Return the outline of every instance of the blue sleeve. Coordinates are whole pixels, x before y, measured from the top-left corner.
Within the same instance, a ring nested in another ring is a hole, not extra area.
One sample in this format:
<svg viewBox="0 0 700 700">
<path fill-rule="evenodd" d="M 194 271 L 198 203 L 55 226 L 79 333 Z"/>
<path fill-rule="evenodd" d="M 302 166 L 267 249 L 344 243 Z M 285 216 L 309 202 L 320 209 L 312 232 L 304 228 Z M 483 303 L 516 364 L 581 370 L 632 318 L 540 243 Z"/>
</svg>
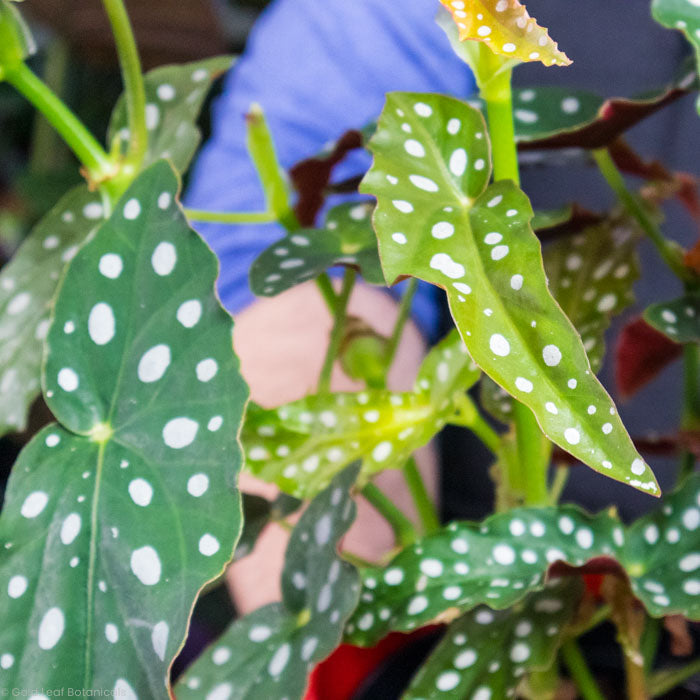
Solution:
<svg viewBox="0 0 700 700">
<path fill-rule="evenodd" d="M 433 22 L 438 4 L 431 0 L 403 0 L 400 6 L 389 0 L 275 0 L 261 16 L 250 35 L 246 51 L 226 78 L 224 90 L 214 107 L 213 135 L 196 162 L 187 199 L 187 206 L 228 211 L 261 210 L 264 206 L 262 191 L 246 151 L 244 117 L 252 102 L 261 103 L 276 143 L 281 164 L 286 168 L 313 154 L 348 129 L 362 127 L 381 113 L 385 93 L 394 90 L 443 92 L 467 95 L 473 90 L 473 80 L 466 66 L 454 55 L 442 30 Z M 235 226 L 200 224 L 196 225 L 220 259 L 219 295 L 227 308 L 236 313 L 254 300 L 248 284 L 248 269 L 257 255 L 283 233 L 277 225 Z M 432 288 L 422 284 L 413 311 L 427 332 L 436 329 L 437 315 Z M 335 172 L 342 176 L 356 174 L 368 166 L 367 154 L 356 153 Z"/>
</svg>

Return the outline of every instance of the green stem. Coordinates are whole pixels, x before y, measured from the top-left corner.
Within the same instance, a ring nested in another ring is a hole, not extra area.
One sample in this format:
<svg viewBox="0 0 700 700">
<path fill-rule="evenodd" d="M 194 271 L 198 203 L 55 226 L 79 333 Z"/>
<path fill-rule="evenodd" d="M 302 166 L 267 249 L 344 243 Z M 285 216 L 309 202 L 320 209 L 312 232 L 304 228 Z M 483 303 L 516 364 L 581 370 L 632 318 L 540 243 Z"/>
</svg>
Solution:
<svg viewBox="0 0 700 700">
<path fill-rule="evenodd" d="M 327 272 L 322 272 L 316 279 L 316 284 L 330 312 L 333 313 L 336 307 L 337 301 L 337 296 L 334 290 L 329 276 Z"/>
<path fill-rule="evenodd" d="M 17 89 L 46 119 L 60 135 L 82 164 L 90 181 L 99 183 L 114 175 L 115 167 L 108 155 L 84 125 L 74 114 L 23 62 L 5 71 L 5 79 Z"/>
<path fill-rule="evenodd" d="M 406 290 L 402 297 L 399 307 L 397 318 L 386 348 L 386 364 L 387 370 L 391 367 L 410 313 L 412 302 L 416 292 L 418 283 L 415 278 L 411 278 L 409 282 Z"/>
<path fill-rule="evenodd" d="M 661 620 L 655 618 L 647 617 L 640 644 L 640 650 L 644 659 L 644 667 L 647 675 L 651 672 L 656 656 L 661 633 Z"/>
<path fill-rule="evenodd" d="M 396 537 L 397 541 L 402 547 L 406 547 L 416 539 L 417 535 L 414 525 L 400 509 L 374 484 L 368 483 L 362 490 L 362 494 L 367 500 L 385 519 L 391 527 Z"/>
<path fill-rule="evenodd" d="M 365 559 L 353 553 L 346 550 L 342 550 L 341 555 L 346 560 L 357 568 L 372 568 L 376 566 L 376 564 Z"/>
<path fill-rule="evenodd" d="M 331 333 L 328 347 L 319 380 L 318 393 L 324 393 L 330 391 L 331 376 L 334 363 L 340 349 L 344 332 L 349 299 L 356 280 L 356 271 L 351 268 L 346 268 L 340 293 L 337 297 L 334 315 L 334 324 Z"/>
<path fill-rule="evenodd" d="M 684 430 L 696 430 L 700 424 L 700 350 L 696 344 L 689 343 L 684 346 L 683 364 L 684 372 L 684 392 L 682 426 Z M 695 465 L 695 457 L 691 451 L 685 451 L 682 456 L 678 479 L 679 482 L 693 472 Z"/>
<path fill-rule="evenodd" d="M 556 505 L 559 500 L 570 475 L 570 469 L 568 465 L 564 464 L 559 464 L 554 470 L 552 482 L 549 488 L 548 499 L 549 504 Z"/>
<path fill-rule="evenodd" d="M 30 170 L 35 173 L 43 173 L 55 170 L 65 161 L 65 151 L 57 138 L 56 132 L 41 113 L 37 113 L 34 120 L 30 158 Z M 53 38 L 47 46 L 43 78 L 46 85 L 58 96 L 62 93 L 69 62 L 69 52 L 67 43 L 61 38 Z"/>
<path fill-rule="evenodd" d="M 635 220 L 657 249 L 662 258 L 679 279 L 687 281 L 693 281 L 693 277 L 688 268 L 684 265 L 682 252 L 679 246 L 666 239 L 643 206 L 638 197 L 628 190 L 623 177 L 615 164 L 609 151 L 605 148 L 592 150 L 593 157 L 596 162 L 601 173 L 626 210 Z"/>
<path fill-rule="evenodd" d="M 253 223 L 267 223 L 276 221 L 276 215 L 272 212 L 217 212 L 186 208 L 185 213 L 188 218 L 195 221 L 206 222 L 230 224 Z"/>
<path fill-rule="evenodd" d="M 571 676 L 584 700 L 605 700 L 605 697 L 599 688 L 596 681 L 591 672 L 581 651 L 576 642 L 572 639 L 564 643 L 561 648 L 561 656 L 571 675 Z"/>
<path fill-rule="evenodd" d="M 512 104 L 512 91 L 511 84 L 512 70 L 503 70 L 492 78 L 482 89 L 482 97 L 486 102 L 494 165 L 494 180 L 512 180 L 516 185 L 520 184 Z M 547 503 L 547 470 L 549 458 L 548 443 L 543 437 L 533 413 L 528 407 L 514 399 L 514 418 L 521 475 L 508 473 L 509 483 L 523 482 L 525 487 L 525 500 L 528 505 L 542 505 Z"/>
<path fill-rule="evenodd" d="M 501 437 L 479 413 L 469 396 L 466 393 L 455 396 L 455 401 L 458 411 L 448 419 L 449 424 L 465 427 L 472 431 L 494 455 L 500 456 L 502 448 L 502 441 Z"/>
<path fill-rule="evenodd" d="M 122 0 L 102 0 L 111 25 L 121 67 L 127 110 L 129 135 L 129 146 L 125 162 L 127 176 L 135 176 L 143 161 L 148 147 L 148 133 L 146 123 L 146 98 L 140 58 L 129 18 Z"/>
<path fill-rule="evenodd" d="M 440 523 L 437 511 L 433 502 L 428 492 L 417 465 L 414 458 L 411 456 L 404 466 L 403 471 L 404 477 L 412 497 L 425 532 L 430 533 L 435 531 L 440 528 Z"/>
</svg>

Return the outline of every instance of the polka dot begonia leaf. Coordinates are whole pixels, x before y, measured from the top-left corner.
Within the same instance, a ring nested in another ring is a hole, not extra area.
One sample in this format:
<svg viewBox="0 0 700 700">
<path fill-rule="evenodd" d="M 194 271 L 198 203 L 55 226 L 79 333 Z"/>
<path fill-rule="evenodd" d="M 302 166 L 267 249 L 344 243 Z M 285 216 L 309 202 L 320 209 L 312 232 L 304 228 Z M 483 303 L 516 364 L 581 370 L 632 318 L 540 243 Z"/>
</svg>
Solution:
<svg viewBox="0 0 700 700">
<path fill-rule="evenodd" d="M 408 631 L 437 620 L 449 621 L 481 604 L 499 611 L 519 603 L 528 593 L 543 590 L 549 566 L 559 560 L 577 567 L 596 557 L 610 557 L 618 561 L 629 576 L 634 592 L 653 617 L 679 613 L 691 619 L 700 618 L 700 476 L 695 474 L 653 514 L 626 529 L 619 519 L 607 513 L 590 516 L 576 507 L 521 508 L 491 516 L 482 523 L 455 522 L 437 533 L 419 540 L 396 556 L 387 567 L 362 570 L 363 590 L 360 602 L 346 629 L 347 641 L 370 646 L 391 631 Z"/>
<path fill-rule="evenodd" d="M 310 498 L 327 486 L 331 478 L 344 466 L 357 459 L 363 459 L 362 482 L 370 475 L 387 469 L 400 468 L 416 449 L 426 444 L 448 422 L 458 409 L 455 399 L 477 381 L 479 374 L 457 334 L 451 334 L 426 357 L 419 372 L 414 392 L 396 393 L 380 390 L 369 390 L 354 394 L 346 393 L 314 395 L 275 409 L 266 409 L 250 404 L 242 434 L 246 455 L 246 468 L 259 478 L 277 484 L 281 490 L 300 498 Z"/>
<path fill-rule="evenodd" d="M 241 454 L 237 437 L 247 394 L 231 344 L 232 321 L 214 296 L 213 287 L 218 272 L 216 259 L 202 239 L 190 229 L 176 200 L 179 182 L 170 165 L 160 161 L 137 178 L 111 216 L 72 259 L 58 291 L 49 334 L 42 378 L 46 400 L 59 422 L 44 428 L 23 450 L 12 472 L 0 522 L 0 653 L 6 661 L 0 670 L 0 687 L 68 687 L 112 691 L 125 697 L 168 698 L 168 667 L 182 644 L 195 596 L 205 583 L 220 575 L 231 556 L 241 527 L 236 479 Z"/>
<path fill-rule="evenodd" d="M 450 698 L 474 698 L 478 700 L 492 700 L 516 697 L 516 686 L 527 671 L 549 669 L 562 639 L 564 630 L 575 614 L 583 586 L 578 579 L 555 580 L 545 589 L 527 596 L 521 603 L 507 610 L 497 612 L 481 605 L 450 624 L 444 637 L 426 661 L 403 696 L 404 700 Z"/>
<path fill-rule="evenodd" d="M 200 131 L 196 124 L 201 108 L 214 80 L 230 68 L 233 59 L 229 57 L 216 57 L 191 63 L 158 67 L 145 75 L 146 104 L 146 123 L 149 137 L 148 148 L 143 166 L 147 166 L 162 158 L 168 158 L 179 172 L 185 172 L 201 141 Z M 128 145 L 127 112 L 123 95 L 115 107 L 110 123 L 107 142 L 112 143 L 118 138 L 123 149 Z"/>
<path fill-rule="evenodd" d="M 526 163 L 530 162 L 531 158 L 524 158 L 524 151 L 579 148 L 592 149 L 607 147 L 623 134 L 641 121 L 678 99 L 698 89 L 700 83 L 696 70 L 685 62 L 677 76 L 669 84 L 635 97 L 615 97 L 602 100 L 587 92 L 571 91 L 570 98 L 562 94 L 561 101 L 557 106 L 557 88 L 537 87 L 517 90 L 514 102 L 516 133 L 521 161 Z M 538 105 L 541 100 L 542 106 L 549 104 L 550 113 L 545 113 Z M 523 95 L 527 98 L 534 94 L 530 105 L 523 103 Z M 575 100 L 579 101 L 580 110 L 573 111 Z M 593 110 L 598 99 L 599 107 Z M 528 156 L 540 156 L 528 152 Z"/>
<path fill-rule="evenodd" d="M 681 31 L 694 48 L 699 72 L 700 70 L 700 2 L 696 0 L 652 0 L 652 13 L 654 18 L 665 27 Z M 699 113 L 700 111 L 700 101 L 697 102 Z"/>
<path fill-rule="evenodd" d="M 349 493 L 358 474 L 358 465 L 353 465 L 335 476 L 329 487 L 313 500 L 293 531 L 287 550 L 282 580 L 283 601 L 263 607 L 235 622 L 186 672 L 175 687 L 178 700 L 196 699 L 221 700 L 297 700 L 303 697 L 310 670 L 339 644 L 345 622 L 356 606 L 359 594 L 358 574 L 352 566 L 337 556 L 338 543 L 355 519 L 356 507 Z"/>
<path fill-rule="evenodd" d="M 487 187 L 491 170 L 490 147 L 482 114 L 462 102 L 445 96 L 413 93 L 390 93 L 370 147 L 374 162 L 360 189 L 379 198 L 374 218 L 385 276 L 389 282 L 410 274 L 445 289 L 452 315 L 472 358 L 485 373 L 533 411 L 546 436 L 597 471 L 652 494 L 660 494 L 655 476 L 639 455 L 618 416 L 614 404 L 592 372 L 581 339 L 548 290 L 539 243 L 531 228 L 532 209 L 526 196 L 511 181 L 501 181 Z"/>
<path fill-rule="evenodd" d="M 316 277 L 331 267 L 339 265 L 351 266 L 360 270 L 364 279 L 371 284 L 385 285 L 378 254 L 376 237 L 371 225 L 372 203 L 345 203 L 329 211 L 323 229 L 303 229 L 290 233 L 265 250 L 253 263 L 250 269 L 250 283 L 252 291 L 259 296 L 274 296 L 298 284 Z"/>
<path fill-rule="evenodd" d="M 690 294 L 672 301 L 655 304 L 647 308 L 644 313 L 644 318 L 649 324 L 675 342 L 680 343 L 700 343 L 700 295 Z"/>
<path fill-rule="evenodd" d="M 44 342 L 48 330 L 50 310 L 60 275 L 66 264 L 74 255 L 89 233 L 102 220 L 103 211 L 98 194 L 89 192 L 83 185 L 74 189 L 62 198 L 56 206 L 39 221 L 11 260 L 0 272 L 0 385 L 0 434 L 13 430 L 25 430 L 29 408 L 40 392 L 40 372 Z"/>
<path fill-rule="evenodd" d="M 604 336 L 612 316 L 620 313 L 634 302 L 632 284 L 639 276 L 639 266 L 636 250 L 639 234 L 631 221 L 623 218 L 610 218 L 575 235 L 555 241 L 544 249 L 544 265 L 551 293 L 581 335 L 593 372 L 597 373 L 601 368 L 605 352 Z M 512 405 L 506 392 L 490 379 L 482 384 L 482 397 L 486 408 L 500 420 L 507 422 L 512 414 Z M 598 411 L 592 403 L 587 410 L 593 415 Z"/>
<path fill-rule="evenodd" d="M 460 40 L 476 40 L 486 43 L 494 53 L 523 61 L 539 61 L 548 66 L 555 65 L 565 66 L 571 63 L 567 56 L 558 49 L 557 43 L 551 39 L 546 29 L 539 26 L 519 0 L 440 0 L 451 14 L 457 26 Z"/>
</svg>

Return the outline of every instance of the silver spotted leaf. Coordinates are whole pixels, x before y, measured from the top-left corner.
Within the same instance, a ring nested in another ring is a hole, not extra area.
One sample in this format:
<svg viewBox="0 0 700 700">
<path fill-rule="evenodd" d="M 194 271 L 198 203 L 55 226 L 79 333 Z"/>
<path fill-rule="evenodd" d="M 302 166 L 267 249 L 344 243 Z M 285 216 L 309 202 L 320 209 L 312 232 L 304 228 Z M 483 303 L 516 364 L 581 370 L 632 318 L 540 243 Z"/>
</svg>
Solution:
<svg viewBox="0 0 700 700">
<path fill-rule="evenodd" d="M 0 434 L 15 430 L 20 431 L 25 429 L 30 406 L 40 392 L 40 374 L 44 341 L 48 331 L 50 311 L 60 276 L 66 264 L 74 255 L 89 233 L 104 217 L 98 194 L 89 192 L 85 185 L 75 188 L 62 198 L 57 205 L 40 220 L 0 274 Z"/>
<path fill-rule="evenodd" d="M 327 485 L 332 477 L 344 466 L 357 459 L 364 461 L 360 480 L 383 470 L 402 467 L 414 451 L 428 442 L 457 411 L 456 396 L 462 394 L 477 381 L 479 374 L 459 337 L 452 333 L 426 357 L 418 375 L 414 392 L 397 393 L 381 390 L 369 390 L 354 394 L 346 393 L 314 395 L 275 409 L 265 409 L 251 404 L 248 409 L 242 435 L 246 456 L 246 468 L 259 478 L 277 484 L 281 490 L 300 498 L 312 497 Z"/>
<path fill-rule="evenodd" d="M 511 181 L 500 181 L 487 188 L 491 170 L 489 142 L 481 113 L 458 100 L 433 94 L 390 93 L 370 146 L 375 160 L 360 189 L 379 198 L 374 218 L 385 276 L 389 282 L 410 274 L 445 289 L 452 315 L 472 358 L 486 374 L 532 410 L 547 437 L 599 472 L 652 494 L 660 494 L 654 475 L 634 447 L 611 400 L 591 370 L 581 339 L 547 288 L 539 243 L 530 225 L 533 214 L 528 198 Z"/>
<path fill-rule="evenodd" d="M 624 218 L 610 218 L 573 236 L 560 239 L 545 247 L 543 256 L 549 289 L 582 338 L 593 372 L 598 373 L 602 365 L 605 353 L 605 332 L 613 315 L 617 315 L 634 303 L 632 284 L 639 276 L 639 264 L 636 249 L 640 234 L 631 221 Z M 482 385 L 482 397 L 485 407 L 498 419 L 507 422 L 512 414 L 512 404 L 506 392 L 488 378 Z M 595 413 L 596 407 L 592 405 L 588 410 Z"/>
<path fill-rule="evenodd" d="M 645 310 L 644 317 L 649 324 L 675 342 L 680 343 L 700 343 L 700 295 L 690 294 L 675 300 L 652 305 Z"/>
<path fill-rule="evenodd" d="M 220 575 L 232 555 L 241 525 L 236 476 L 241 457 L 237 435 L 247 394 L 231 344 L 232 321 L 213 293 L 218 261 L 201 238 L 190 229 L 176 201 L 179 182 L 169 163 L 159 162 L 137 178 L 111 216 L 71 261 L 58 293 L 48 336 L 43 381 L 46 399 L 58 421 L 41 431 L 21 453 L 11 475 L 0 523 L 0 618 L 0 687 L 68 687 L 112 691 L 125 697 L 168 698 L 168 670 L 184 639 L 194 600 L 204 584 Z"/>
<path fill-rule="evenodd" d="M 329 487 L 313 500 L 294 529 L 287 549 L 282 579 L 283 601 L 263 607 L 235 622 L 187 671 L 176 687 L 178 700 L 207 698 L 211 700 L 283 700 L 302 699 L 310 670 L 337 647 L 342 636 L 343 625 L 356 606 L 359 594 L 359 577 L 354 567 L 339 558 L 337 551 L 338 543 L 355 519 L 356 507 L 349 493 L 359 473 L 359 465 L 353 465 L 335 476 Z"/>
<path fill-rule="evenodd" d="M 679 30 L 693 46 L 698 64 L 698 69 L 700 73 L 700 5 L 694 0 L 652 0 L 652 15 L 656 20 L 667 28 Z M 700 112 L 700 101 L 698 101 L 698 109 Z"/>
<path fill-rule="evenodd" d="M 316 277 L 331 267 L 341 265 L 354 267 L 360 270 L 364 279 L 371 284 L 385 285 L 378 254 L 376 237 L 371 224 L 372 203 L 348 203 L 336 207 L 328 212 L 324 229 L 303 229 L 292 232 L 269 247 L 258 256 L 250 268 L 250 288 L 257 296 L 274 296 L 296 285 Z"/>
<path fill-rule="evenodd" d="M 202 135 L 196 124 L 201 108 L 214 80 L 230 68 L 233 59 L 229 57 L 216 57 L 186 64 L 158 67 L 145 75 L 146 107 L 146 122 L 149 140 L 143 168 L 162 158 L 170 160 L 178 172 L 185 172 L 198 148 Z M 108 134 L 108 143 L 113 144 L 117 138 L 122 151 L 127 148 L 129 137 L 126 104 L 123 95 L 117 103 L 111 118 Z"/>
<path fill-rule="evenodd" d="M 499 611 L 519 603 L 528 593 L 542 590 L 550 564 L 561 561 L 577 567 L 596 557 L 610 557 L 618 561 L 629 577 L 634 591 L 652 616 L 678 613 L 692 619 L 700 617 L 700 475 L 695 475 L 665 501 L 662 508 L 628 529 L 615 517 L 607 513 L 591 516 L 572 506 L 545 508 L 521 508 L 491 516 L 481 524 L 458 522 L 451 524 L 438 533 L 422 538 L 396 556 L 387 567 L 362 570 L 363 592 L 360 603 L 346 630 L 347 641 L 370 646 L 391 631 L 409 631 L 435 620 L 448 621 L 482 604 Z"/>
<path fill-rule="evenodd" d="M 405 700 L 433 699 L 449 697 L 470 698 L 515 698 L 517 684 L 527 671 L 548 669 L 555 657 L 567 625 L 575 614 L 583 587 L 579 579 L 552 580 L 544 590 L 532 594 L 511 608 L 503 611 L 493 611 L 483 605 L 464 615 L 450 624 L 444 637 L 417 674 L 404 696 Z"/>
<path fill-rule="evenodd" d="M 513 89 L 513 113 L 516 139 L 518 143 L 549 138 L 557 134 L 569 132 L 580 128 L 596 119 L 604 100 L 594 93 L 583 90 L 575 90 L 559 86 L 538 86 Z M 485 103 L 480 98 L 469 99 L 469 104 L 485 113 Z"/>
</svg>

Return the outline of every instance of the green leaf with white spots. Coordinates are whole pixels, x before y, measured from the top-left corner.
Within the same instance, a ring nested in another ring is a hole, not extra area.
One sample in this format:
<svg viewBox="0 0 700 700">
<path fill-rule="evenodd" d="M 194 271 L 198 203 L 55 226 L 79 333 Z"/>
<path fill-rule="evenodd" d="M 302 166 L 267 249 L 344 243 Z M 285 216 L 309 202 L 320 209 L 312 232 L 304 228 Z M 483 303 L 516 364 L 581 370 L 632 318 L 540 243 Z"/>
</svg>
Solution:
<svg viewBox="0 0 700 700">
<path fill-rule="evenodd" d="M 681 31 L 694 48 L 699 71 L 700 73 L 700 4 L 695 0 L 652 0 L 652 14 L 655 20 L 667 28 Z M 698 110 L 700 113 L 700 101 L 698 101 Z"/>
<path fill-rule="evenodd" d="M 579 579 L 554 580 L 545 590 L 530 595 L 514 607 L 504 611 L 492 611 L 483 605 L 451 623 L 444 637 L 422 667 L 404 696 L 405 700 L 426 699 L 451 697 L 468 698 L 514 698 L 519 681 L 526 672 L 549 668 L 562 641 L 563 632 L 576 611 L 583 587 Z"/>
<path fill-rule="evenodd" d="M 561 239 L 547 246 L 544 251 L 544 265 L 551 292 L 582 338 L 593 372 L 598 373 L 602 365 L 605 352 L 604 336 L 612 316 L 620 313 L 634 302 L 632 284 L 639 276 L 639 266 L 636 248 L 640 235 L 630 220 L 618 217 L 609 219 L 587 229 L 576 235 Z M 488 411 L 506 423 L 512 415 L 512 403 L 505 391 L 493 381 L 484 379 L 481 396 Z M 594 413 L 598 410 L 592 404 L 588 410 Z"/>
<path fill-rule="evenodd" d="M 516 142 L 523 142 L 548 138 L 557 134 L 577 129 L 595 120 L 604 101 L 599 95 L 585 90 L 575 90 L 559 86 L 538 86 L 513 89 L 513 111 Z M 485 104 L 482 99 L 474 98 L 469 100 L 469 104 L 485 113 Z"/>
<path fill-rule="evenodd" d="M 451 14 L 458 28 L 460 41 L 471 40 L 483 42 L 497 55 L 522 61 L 541 61 L 545 66 L 557 65 L 568 66 L 571 62 L 549 35 L 546 28 L 541 27 L 528 13 L 524 5 L 518 0 L 440 0 Z"/>
<path fill-rule="evenodd" d="M 200 143 L 201 133 L 196 124 L 203 103 L 214 81 L 231 67 L 233 59 L 229 57 L 218 57 L 185 64 L 159 67 L 146 74 L 144 78 L 146 95 L 146 121 L 149 139 L 147 152 L 143 164 L 144 168 L 162 158 L 168 158 L 180 174 L 186 171 Z M 118 147 L 125 153 L 129 138 L 126 103 L 123 95 L 119 100 L 112 115 L 108 135 L 108 144 L 118 143 Z"/>
<path fill-rule="evenodd" d="M 391 631 L 409 631 L 435 620 L 448 621 L 482 604 L 499 611 L 519 603 L 528 593 L 543 590 L 549 566 L 559 561 L 578 567 L 599 556 L 616 559 L 629 576 L 634 592 L 653 616 L 681 614 L 691 619 L 700 618 L 700 476 L 695 474 L 653 514 L 626 529 L 619 519 L 606 512 L 592 516 L 573 506 L 550 508 L 520 508 L 491 516 L 482 523 L 454 522 L 439 532 L 421 539 L 397 555 L 386 568 L 369 568 L 362 571 L 363 591 L 360 602 L 346 630 L 347 641 L 370 646 Z"/>
<path fill-rule="evenodd" d="M 644 317 L 649 324 L 675 342 L 680 343 L 700 343 L 700 295 L 690 294 L 675 300 L 652 305 L 645 310 Z"/>
<path fill-rule="evenodd" d="M 612 218 L 571 237 L 554 242 L 544 250 L 544 264 L 551 292 L 581 336 L 593 371 L 597 373 L 601 368 L 605 352 L 604 335 L 612 317 L 620 313 L 634 303 L 633 284 L 639 277 L 639 264 L 636 247 L 640 237 L 639 231 L 628 218 Z"/>
<path fill-rule="evenodd" d="M 40 376 L 44 339 L 48 330 L 51 307 L 61 273 L 90 231 L 97 226 L 103 215 L 98 193 L 90 193 L 84 185 L 74 189 L 61 199 L 57 205 L 39 221 L 12 259 L 0 272 L 0 434 L 13 430 L 25 430 L 29 408 L 40 392 Z"/>
<path fill-rule="evenodd" d="M 480 377 L 461 341 L 451 333 L 425 360 L 418 375 L 415 392 L 394 393 L 382 390 L 368 390 L 356 394 L 346 393 L 314 395 L 275 409 L 265 409 L 251 404 L 248 409 L 242 435 L 246 456 L 246 468 L 262 480 L 277 484 L 281 490 L 300 498 L 314 497 L 342 467 L 361 458 L 363 465 L 360 479 L 363 483 L 371 475 L 387 469 L 401 468 L 414 451 L 428 442 L 448 422 L 460 405 L 458 398 Z"/>
<path fill-rule="evenodd" d="M 353 522 L 356 510 L 350 492 L 360 469 L 355 465 L 336 475 L 330 486 L 313 500 L 293 531 L 287 550 L 282 580 L 283 602 L 263 607 L 237 621 L 188 670 L 176 687 L 178 699 L 186 699 L 266 700 L 302 698 L 311 669 L 334 650 L 341 640 L 343 625 L 356 606 L 359 593 L 358 575 L 354 567 L 339 558 L 337 552 L 338 543 Z"/>
<path fill-rule="evenodd" d="M 532 209 L 526 196 L 511 181 L 500 181 L 487 188 L 491 168 L 489 142 L 481 113 L 456 99 L 430 94 L 390 93 L 370 147 L 375 160 L 360 189 L 379 198 L 374 218 L 385 276 L 389 282 L 410 274 L 446 290 L 452 315 L 472 358 L 481 369 L 533 412 L 547 437 L 599 472 L 653 494 L 660 494 L 655 478 L 634 447 L 611 400 L 591 370 L 580 337 L 550 293 L 546 282 L 539 243 L 531 228 Z"/>
<path fill-rule="evenodd" d="M 614 554 L 625 542 L 620 522 L 605 514 L 594 517 L 571 505 L 557 508 L 520 508 L 492 516 L 481 523 L 454 522 L 439 532 L 421 539 L 398 554 L 386 568 L 371 568 L 362 571 L 363 596 L 346 630 L 347 641 L 369 646 L 392 630 L 409 631 L 435 620 L 449 621 L 476 607 L 484 604 L 495 610 L 503 610 L 521 601 L 528 593 L 543 590 L 549 565 L 557 561 L 566 561 L 574 565 L 583 565 L 589 558 Z"/>
<path fill-rule="evenodd" d="M 376 237 L 371 225 L 372 203 L 346 203 L 332 209 L 328 212 L 324 229 L 304 229 L 292 232 L 265 250 L 253 263 L 250 269 L 250 283 L 252 291 L 259 296 L 274 296 L 296 285 L 316 277 L 331 267 L 339 265 L 350 266 L 359 270 L 366 281 L 376 285 L 385 285 L 378 254 Z"/>
<path fill-rule="evenodd" d="M 111 690 L 126 697 L 168 698 L 168 669 L 184 638 L 194 600 L 203 585 L 219 576 L 230 558 L 240 529 L 240 505 L 235 481 L 241 454 L 237 435 L 247 394 L 231 344 L 232 321 L 213 294 L 218 262 L 204 242 L 190 229 L 176 199 L 180 183 L 170 165 L 162 161 L 144 172 L 133 184 L 110 217 L 72 259 L 58 293 L 48 336 L 43 378 L 46 399 L 59 422 L 44 429 L 24 448 L 12 473 L 0 522 L 0 540 L 5 543 L 0 562 L 0 615 L 5 622 L 0 631 L 0 684 L 4 687 L 66 687 Z"/>
<path fill-rule="evenodd" d="M 477 382 L 481 373 L 470 357 L 458 332 L 455 328 L 430 351 L 423 361 L 416 378 L 414 390 L 418 393 L 427 393 L 434 405 L 438 406 L 456 392 L 463 393 Z"/>
</svg>

